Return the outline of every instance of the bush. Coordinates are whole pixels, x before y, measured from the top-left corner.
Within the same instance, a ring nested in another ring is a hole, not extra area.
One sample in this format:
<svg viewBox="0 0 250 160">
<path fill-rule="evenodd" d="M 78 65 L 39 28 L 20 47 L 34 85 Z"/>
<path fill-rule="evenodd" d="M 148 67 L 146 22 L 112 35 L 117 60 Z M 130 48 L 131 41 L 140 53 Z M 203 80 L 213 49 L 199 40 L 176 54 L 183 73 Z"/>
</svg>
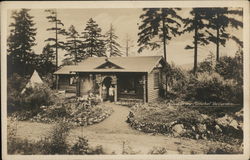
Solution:
<svg viewBox="0 0 250 160">
<path fill-rule="evenodd" d="M 206 154 L 242 154 L 243 152 L 242 147 L 241 147 L 237 145 L 235 146 L 234 144 L 234 146 L 226 144 L 220 144 L 218 145 L 214 145 L 209 147 L 209 148 L 206 152 Z"/>
<path fill-rule="evenodd" d="M 151 149 L 148 154 L 167 154 L 167 149 L 164 147 L 153 147 L 152 151 Z"/>
<path fill-rule="evenodd" d="M 241 100 L 242 95 L 241 91 L 238 87 L 236 81 L 232 80 L 224 80 L 224 78 L 217 73 L 211 73 L 205 72 L 197 75 L 197 84 L 194 86 L 195 90 L 194 96 L 196 100 L 206 102 L 226 102 L 239 103 Z"/>
<path fill-rule="evenodd" d="M 38 141 L 29 141 L 26 139 L 21 139 L 16 137 L 16 130 L 14 126 L 15 122 L 10 119 L 8 122 L 7 130 L 8 134 L 7 141 L 7 146 L 8 154 L 22 154 L 26 155 L 37 154 L 82 154 L 80 155 L 87 154 L 104 154 L 102 146 L 90 147 L 88 143 L 88 141 L 84 136 L 83 138 L 79 137 L 78 138 L 77 142 L 71 146 L 66 142 L 66 138 L 68 135 L 69 130 L 69 126 L 64 124 L 65 123 L 60 123 L 56 125 L 48 136 Z"/>
<path fill-rule="evenodd" d="M 60 124 L 56 125 L 52 131 L 49 136 L 44 139 L 41 140 L 37 143 L 40 143 L 42 146 L 42 151 L 47 154 L 66 154 L 68 150 L 68 146 L 66 142 L 66 138 L 68 134 L 69 128 L 69 126 L 64 123 L 58 123 Z"/>
<path fill-rule="evenodd" d="M 91 148 L 88 143 L 88 140 L 84 137 L 78 137 L 78 141 L 72 146 L 69 152 L 69 154 L 79 155 L 92 154 L 90 155 L 95 154 L 102 154 L 104 153 L 103 150 L 102 146 L 96 146 L 95 148 Z"/>
<path fill-rule="evenodd" d="M 17 110 L 21 104 L 21 96 L 20 94 L 22 90 L 25 86 L 27 82 L 28 81 L 26 77 L 23 77 L 15 73 L 12 76 L 8 77 L 7 86 L 7 102 L 8 106 L 7 109 L 8 113 L 11 113 Z"/>
</svg>

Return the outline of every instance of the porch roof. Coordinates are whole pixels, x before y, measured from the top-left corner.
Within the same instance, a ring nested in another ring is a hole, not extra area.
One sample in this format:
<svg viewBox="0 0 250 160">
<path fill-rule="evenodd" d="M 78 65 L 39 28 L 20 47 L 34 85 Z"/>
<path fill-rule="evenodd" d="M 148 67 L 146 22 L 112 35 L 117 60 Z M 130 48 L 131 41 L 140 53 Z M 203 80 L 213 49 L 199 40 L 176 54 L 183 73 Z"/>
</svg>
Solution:
<svg viewBox="0 0 250 160">
<path fill-rule="evenodd" d="M 135 57 L 109 57 L 111 58 L 103 57 L 90 57 L 84 60 L 76 65 L 64 66 L 54 73 L 55 74 L 70 74 L 73 72 L 151 72 L 153 69 L 163 58 L 162 56 L 139 56 Z M 108 62 L 115 65 L 120 67 L 117 68 L 100 68 L 98 67 Z"/>
</svg>

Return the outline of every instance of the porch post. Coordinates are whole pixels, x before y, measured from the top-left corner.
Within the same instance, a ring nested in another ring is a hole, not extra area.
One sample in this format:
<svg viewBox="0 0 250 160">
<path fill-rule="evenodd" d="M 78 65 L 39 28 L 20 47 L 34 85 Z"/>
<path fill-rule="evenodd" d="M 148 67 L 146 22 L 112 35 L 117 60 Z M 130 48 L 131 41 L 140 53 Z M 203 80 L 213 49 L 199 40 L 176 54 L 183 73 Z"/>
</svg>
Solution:
<svg viewBox="0 0 250 160">
<path fill-rule="evenodd" d="M 79 98 L 80 96 L 80 84 L 81 80 L 78 72 L 76 73 L 77 81 L 76 90 L 76 94 Z"/>
<path fill-rule="evenodd" d="M 102 100 L 102 75 L 100 74 L 96 74 L 96 81 L 99 87 L 99 95 Z"/>
<path fill-rule="evenodd" d="M 59 76 L 60 75 L 56 74 L 56 90 L 60 89 L 59 88 Z"/>
<path fill-rule="evenodd" d="M 143 75 L 142 79 L 143 81 L 143 102 L 146 103 L 146 98 L 147 96 L 146 93 L 147 95 L 146 90 L 146 84 L 147 86 L 146 81 L 146 75 Z"/>
<path fill-rule="evenodd" d="M 117 102 L 117 77 L 115 74 L 113 78 L 112 77 L 114 86 L 115 87 L 114 92 L 114 102 Z"/>
</svg>

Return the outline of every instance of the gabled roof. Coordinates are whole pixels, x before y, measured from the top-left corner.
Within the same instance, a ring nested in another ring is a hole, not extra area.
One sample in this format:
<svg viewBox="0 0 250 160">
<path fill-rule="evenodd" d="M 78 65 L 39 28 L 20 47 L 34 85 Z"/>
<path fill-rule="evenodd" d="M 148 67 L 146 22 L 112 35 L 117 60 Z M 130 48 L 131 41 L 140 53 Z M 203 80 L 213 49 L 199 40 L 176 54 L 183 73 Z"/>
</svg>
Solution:
<svg viewBox="0 0 250 160">
<path fill-rule="evenodd" d="M 56 74 L 69 74 L 72 72 L 148 72 L 148 73 L 152 71 L 153 69 L 161 60 L 165 62 L 162 56 L 138 56 L 136 57 L 109 57 L 111 58 L 103 57 L 90 57 L 84 60 L 76 65 L 65 66 L 54 73 Z M 101 66 L 106 65 L 104 64 L 108 62 L 120 67 L 114 68 L 102 68 Z"/>
</svg>

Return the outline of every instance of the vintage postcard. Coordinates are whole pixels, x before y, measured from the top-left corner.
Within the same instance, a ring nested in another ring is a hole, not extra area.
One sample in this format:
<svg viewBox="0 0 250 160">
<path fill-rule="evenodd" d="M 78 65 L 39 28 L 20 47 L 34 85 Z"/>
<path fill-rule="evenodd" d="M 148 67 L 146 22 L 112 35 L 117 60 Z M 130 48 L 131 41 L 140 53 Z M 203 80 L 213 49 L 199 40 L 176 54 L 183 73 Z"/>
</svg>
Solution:
<svg viewBox="0 0 250 160">
<path fill-rule="evenodd" d="M 249 17 L 249 3 L 245 1 L 154 1 L 123 1 L 51 2 L 1 2 L 1 85 L 2 133 L 2 154 L 4 160 L 25 159 L 245 159 L 249 159 Z"/>
</svg>

